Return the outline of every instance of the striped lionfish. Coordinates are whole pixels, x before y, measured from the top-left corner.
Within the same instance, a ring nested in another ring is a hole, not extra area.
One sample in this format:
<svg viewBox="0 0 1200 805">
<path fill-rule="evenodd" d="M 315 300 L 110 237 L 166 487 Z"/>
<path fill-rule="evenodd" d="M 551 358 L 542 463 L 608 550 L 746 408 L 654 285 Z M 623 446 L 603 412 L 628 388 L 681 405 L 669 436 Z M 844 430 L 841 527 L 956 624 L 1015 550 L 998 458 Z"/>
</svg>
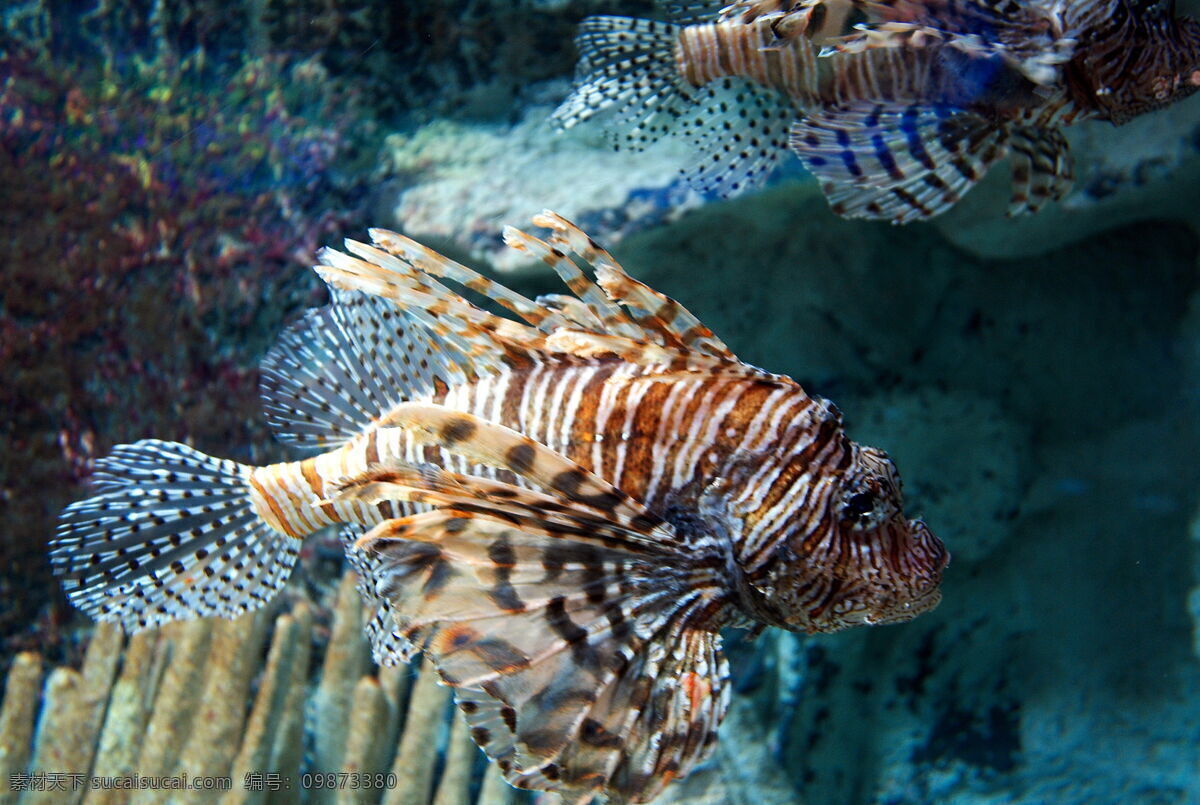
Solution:
<svg viewBox="0 0 1200 805">
<path fill-rule="evenodd" d="M 559 126 L 570 127 L 607 109 L 614 110 L 616 128 L 626 131 L 616 144 L 641 148 L 671 130 L 692 138 L 696 163 L 684 172 L 697 189 L 729 196 L 762 181 L 789 147 L 819 181 L 834 211 L 845 217 L 887 219 L 900 224 L 939 215 L 958 201 L 1000 159 L 1011 151 L 1013 187 L 1009 215 L 1033 212 L 1070 190 L 1074 170 L 1062 126 L 1090 117 L 1118 124 L 1192 94 L 1200 85 L 1200 22 L 1174 16 L 1174 0 L 738 0 L 717 13 L 706 3 L 671 3 L 672 22 L 613 17 L 586 18 L 576 41 L 581 54 L 576 89 L 553 115 Z"/>
<path fill-rule="evenodd" d="M 330 287 L 333 302 L 291 326 L 263 361 L 263 393 L 270 423 L 285 443 L 325 451 L 298 461 L 255 467 L 213 458 L 183 444 L 147 440 L 117 447 L 95 467 L 96 495 L 64 509 L 50 558 L 73 603 L 94 617 L 134 631 L 184 617 L 237 615 L 266 603 L 285 584 L 306 535 L 339 523 L 371 615 L 368 631 L 377 661 L 391 665 L 423 653 L 451 688 L 478 744 L 516 787 L 557 791 L 579 803 L 601 793 L 612 801 L 645 802 L 710 754 L 730 696 L 720 628 L 769 625 L 807 633 L 907 620 L 935 606 L 948 553 L 923 522 L 903 516 L 900 479 L 886 453 L 848 440 L 837 408 L 787 378 L 745 364 L 682 306 L 626 274 L 609 254 L 568 221 L 547 211 L 533 221 L 551 232 L 545 240 L 509 228 L 504 240 L 555 269 L 573 293 L 531 300 L 396 233 L 372 229 L 373 245 L 347 240 L 345 253 L 325 248 L 315 269 Z M 481 294 L 514 315 L 488 313 L 453 290 L 444 280 Z"/>
</svg>

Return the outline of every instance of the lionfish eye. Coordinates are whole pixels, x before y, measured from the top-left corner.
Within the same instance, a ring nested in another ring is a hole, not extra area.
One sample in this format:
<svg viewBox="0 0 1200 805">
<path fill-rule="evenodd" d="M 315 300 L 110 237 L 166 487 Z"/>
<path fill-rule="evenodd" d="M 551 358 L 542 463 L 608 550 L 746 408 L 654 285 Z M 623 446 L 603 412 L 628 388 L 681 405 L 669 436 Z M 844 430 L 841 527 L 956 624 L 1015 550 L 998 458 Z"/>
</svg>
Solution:
<svg viewBox="0 0 1200 805">
<path fill-rule="evenodd" d="M 873 511 L 876 501 L 875 496 L 869 492 L 859 492 L 849 497 L 844 504 L 842 511 L 843 516 L 847 519 L 857 519 Z"/>
</svg>

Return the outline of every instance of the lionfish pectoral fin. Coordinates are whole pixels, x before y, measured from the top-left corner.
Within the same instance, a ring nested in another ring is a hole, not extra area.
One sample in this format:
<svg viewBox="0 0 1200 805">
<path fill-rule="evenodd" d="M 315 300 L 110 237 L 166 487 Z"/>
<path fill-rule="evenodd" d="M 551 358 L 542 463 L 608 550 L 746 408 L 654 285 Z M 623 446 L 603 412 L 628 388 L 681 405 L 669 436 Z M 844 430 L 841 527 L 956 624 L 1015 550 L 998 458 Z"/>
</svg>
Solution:
<svg viewBox="0 0 1200 805">
<path fill-rule="evenodd" d="M 580 54 L 573 93 L 553 113 L 551 122 L 564 130 L 606 111 L 611 114 L 610 129 L 616 146 L 639 150 L 668 133 L 679 114 L 691 104 L 690 89 L 679 76 L 674 50 L 679 27 L 670 23 L 623 17 L 599 16 L 583 19 L 575 41 Z"/>
<path fill-rule="evenodd" d="M 1008 214 L 1012 216 L 1038 212 L 1047 201 L 1062 199 L 1073 185 L 1073 162 L 1067 141 L 1060 128 L 1017 127 L 1012 130 L 1011 141 L 1012 177 L 1013 190 Z"/>
<path fill-rule="evenodd" d="M 343 484 L 342 495 L 365 501 L 384 499 L 419 502 L 433 510 L 377 525 L 357 545 L 379 559 L 375 570 L 378 594 L 390 600 L 399 634 L 423 651 L 454 691 L 475 740 L 514 786 L 561 792 L 568 801 L 584 801 L 593 793 L 604 793 L 624 801 L 647 802 L 669 781 L 686 773 L 710 752 L 727 703 L 727 670 L 715 624 L 724 602 L 722 580 L 673 543 L 672 529 L 634 500 L 616 501 L 599 478 L 574 469 L 569 481 L 560 474 L 570 462 L 544 448 L 530 459 L 518 452 L 522 478 L 541 479 L 542 492 L 430 468 L 377 467 Z M 490 454 L 499 444 L 472 451 Z"/>
<path fill-rule="evenodd" d="M 789 143 L 807 168 L 818 178 L 834 212 L 844 217 L 886 219 L 898 224 L 930 218 L 947 210 L 987 173 L 988 167 L 1005 154 L 1007 130 L 969 112 L 954 107 L 860 102 L 814 112 L 793 126 Z"/>
<path fill-rule="evenodd" d="M 758 86 L 746 80 L 729 78 L 710 83 L 696 90 L 695 106 L 681 120 L 680 132 L 692 143 L 692 165 L 681 169 L 690 186 L 700 192 L 724 198 L 734 197 L 763 184 L 773 172 L 781 155 L 786 154 L 788 128 L 797 114 L 788 96 L 772 88 Z"/>
<path fill-rule="evenodd" d="M 99 621 L 117 621 L 130 633 L 173 620 L 217 615 L 231 618 L 267 603 L 285 583 L 298 556 L 300 541 L 272 529 L 259 515 L 252 498 L 250 467 L 205 455 L 183 444 L 152 440 L 117 446 L 109 456 L 96 462 L 95 496 L 69 505 L 60 516 L 50 555 L 51 565 L 72 603 Z"/>
</svg>

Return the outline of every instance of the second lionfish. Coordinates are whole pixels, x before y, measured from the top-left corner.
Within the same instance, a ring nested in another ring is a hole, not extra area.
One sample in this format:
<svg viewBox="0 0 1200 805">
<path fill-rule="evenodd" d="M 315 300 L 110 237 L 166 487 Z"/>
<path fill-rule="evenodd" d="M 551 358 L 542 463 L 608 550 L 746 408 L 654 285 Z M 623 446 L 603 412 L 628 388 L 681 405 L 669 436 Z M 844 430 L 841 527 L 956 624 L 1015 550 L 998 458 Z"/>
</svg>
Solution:
<svg viewBox="0 0 1200 805">
<path fill-rule="evenodd" d="M 687 177 L 699 189 L 730 196 L 762 180 L 789 147 L 818 179 L 834 211 L 843 216 L 884 219 L 903 223 L 935 216 L 951 207 L 1006 154 L 1012 154 L 1012 214 L 1033 212 L 1070 189 L 1074 172 L 1063 127 L 1082 118 L 1120 123 L 1190 95 L 1200 87 L 1200 23 L 1175 15 L 1171 0 L 740 0 L 723 9 L 703 2 L 669 3 L 671 22 L 598 16 L 584 20 L 577 42 L 581 55 L 576 89 L 554 116 L 566 128 L 606 110 L 615 110 L 618 144 L 640 148 L 670 131 L 690 137 L 696 153 Z"/>
<path fill-rule="evenodd" d="M 73 603 L 95 617 L 137 630 L 183 617 L 236 615 L 268 601 L 288 579 L 304 536 L 340 523 L 373 618 L 368 632 L 378 661 L 395 664 L 421 652 L 433 663 L 471 725 L 471 736 L 516 787 L 557 791 L 576 803 L 599 793 L 614 801 L 646 802 L 711 752 L 730 696 L 719 631 L 725 626 L 775 626 L 809 633 L 906 620 L 935 606 L 948 553 L 923 523 L 905 518 L 896 468 L 883 452 L 848 440 L 838 410 L 789 379 L 745 364 L 682 306 L 629 276 L 593 241 L 557 214 L 545 213 L 534 220 L 551 231 L 545 240 L 509 228 L 505 241 L 552 266 L 575 295 L 528 299 L 395 233 L 372 230 L 374 246 L 348 240 L 345 253 L 326 249 L 316 270 L 330 286 L 333 301 L 289 329 L 263 363 L 268 418 L 284 442 L 325 451 L 302 460 L 256 468 L 210 457 L 181 444 L 150 440 L 120 446 L 97 464 L 95 496 L 65 509 L 51 557 Z M 472 304 L 444 282 L 456 282 L 514 314 L 499 316 Z"/>
</svg>

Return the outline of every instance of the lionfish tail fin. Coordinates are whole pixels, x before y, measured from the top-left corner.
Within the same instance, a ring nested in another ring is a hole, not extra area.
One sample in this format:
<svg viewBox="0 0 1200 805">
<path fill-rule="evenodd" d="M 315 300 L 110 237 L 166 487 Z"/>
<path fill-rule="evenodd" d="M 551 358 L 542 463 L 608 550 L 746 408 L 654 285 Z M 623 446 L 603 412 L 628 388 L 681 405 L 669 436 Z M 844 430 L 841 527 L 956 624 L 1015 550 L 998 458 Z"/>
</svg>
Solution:
<svg viewBox="0 0 1200 805">
<path fill-rule="evenodd" d="M 422 650 L 450 686 L 478 744 L 497 764 L 509 782 L 521 788 L 557 791 L 573 802 L 602 791 L 635 802 L 646 801 L 707 756 L 728 703 L 727 670 L 718 632 L 725 610 L 725 587 L 712 555 L 694 541 L 683 547 L 669 524 L 600 478 L 553 451 L 503 427 L 433 405 L 407 405 L 393 424 L 470 461 L 503 466 L 535 489 L 426 467 L 376 467 L 343 483 L 340 494 L 351 500 L 419 502 L 431 510 L 378 524 L 357 543 L 362 550 L 377 557 L 377 594 L 390 601 L 400 636 Z"/>
<path fill-rule="evenodd" d="M 680 27 L 670 23 L 623 17 L 600 16 L 584 19 L 575 40 L 580 54 L 573 93 L 556 109 L 551 119 L 555 126 L 568 129 L 605 111 L 611 114 L 610 126 L 617 147 L 641 149 L 663 136 L 692 102 L 690 90 L 679 76 L 674 54 Z"/>
<path fill-rule="evenodd" d="M 858 103 L 815 112 L 793 126 L 790 145 L 804 164 L 819 180 L 833 210 L 842 217 L 883 219 L 902 223 L 931 218 L 951 208 L 1006 152 L 1007 130 L 957 107 Z"/>
<path fill-rule="evenodd" d="M 1013 189 L 1008 215 L 1013 216 L 1038 212 L 1049 200 L 1060 200 L 1069 192 L 1073 184 L 1073 162 L 1067 141 L 1060 128 L 1046 129 L 1020 126 L 1012 131 L 1011 144 L 1012 178 Z"/>
<path fill-rule="evenodd" d="M 248 466 L 211 457 L 184 445 L 150 439 L 116 447 L 110 456 L 97 461 L 94 496 L 70 505 L 61 513 L 49 559 L 71 602 L 97 620 L 118 622 L 130 633 L 173 620 L 218 615 L 231 618 L 267 603 L 285 583 L 298 556 L 299 542 L 271 529 L 258 514 L 251 495 Z"/>
</svg>

